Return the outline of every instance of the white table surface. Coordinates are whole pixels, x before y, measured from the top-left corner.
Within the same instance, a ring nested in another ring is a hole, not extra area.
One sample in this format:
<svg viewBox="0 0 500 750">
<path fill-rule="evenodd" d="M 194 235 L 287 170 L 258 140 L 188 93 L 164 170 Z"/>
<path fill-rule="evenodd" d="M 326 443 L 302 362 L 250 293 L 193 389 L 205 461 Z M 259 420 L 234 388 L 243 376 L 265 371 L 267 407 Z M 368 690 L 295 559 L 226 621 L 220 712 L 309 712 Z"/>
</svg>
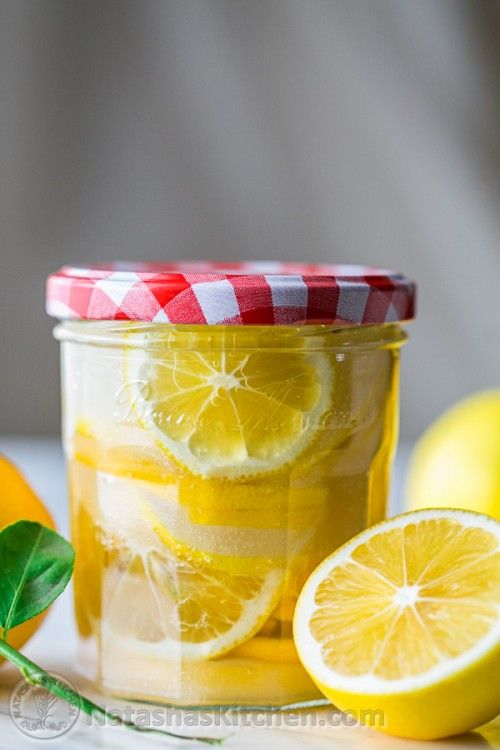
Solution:
<svg viewBox="0 0 500 750">
<path fill-rule="evenodd" d="M 500 748 L 500 718 L 480 731 L 448 740 L 429 744 L 387 737 L 374 731 L 356 726 L 318 726 L 322 717 L 326 717 L 325 709 L 315 709 L 316 726 L 276 728 L 241 727 L 221 732 L 231 734 L 222 747 L 232 750 L 244 750 L 260 746 L 277 750 L 297 750 L 308 747 L 314 750 L 356 750 L 376 748 L 403 750 L 431 749 L 489 747 Z M 89 726 L 81 718 L 70 732 L 59 738 L 51 740 L 39 740 L 25 737 L 12 722 L 8 709 L 8 698 L 11 688 L 20 679 L 17 671 L 9 665 L 3 665 L 0 671 L 0 750 L 27 750 L 46 745 L 53 747 L 62 746 L 66 750 L 82 750 L 97 748 L 104 750 L 166 747 L 173 746 L 162 738 L 140 735 L 118 728 Z M 59 441 L 55 439 L 18 437 L 0 437 L 0 450 L 17 463 L 53 514 L 62 533 L 67 535 L 68 523 L 64 466 Z M 96 694 L 75 672 L 73 667 L 76 639 L 71 607 L 71 594 L 69 590 L 64 593 L 53 607 L 42 626 L 26 647 L 24 653 L 42 666 L 64 676 L 89 696 L 103 704 L 104 698 Z M 396 512 L 401 506 L 402 491 L 410 446 L 402 445 L 399 451 L 394 474 L 391 504 L 391 511 Z M 124 702 L 106 698 L 107 708 L 121 708 Z M 194 744 L 182 742 L 178 745 L 189 750 Z M 217 735 L 216 729 L 207 731 Z M 204 747 L 196 742 L 196 747 Z"/>
</svg>

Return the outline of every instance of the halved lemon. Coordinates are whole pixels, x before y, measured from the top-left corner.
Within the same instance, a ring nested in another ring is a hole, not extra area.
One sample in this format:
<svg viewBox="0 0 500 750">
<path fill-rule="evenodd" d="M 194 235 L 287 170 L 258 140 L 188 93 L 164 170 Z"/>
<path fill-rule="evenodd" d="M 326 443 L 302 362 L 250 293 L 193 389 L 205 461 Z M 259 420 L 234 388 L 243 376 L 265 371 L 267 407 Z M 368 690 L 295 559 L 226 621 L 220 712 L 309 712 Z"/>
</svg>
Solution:
<svg viewBox="0 0 500 750">
<path fill-rule="evenodd" d="M 332 389 L 332 367 L 327 353 L 302 349 L 281 351 L 233 348 L 230 335 L 220 331 L 214 338 L 214 347 L 204 351 L 175 350 L 166 345 L 161 352 L 130 347 L 126 356 L 126 377 L 130 399 L 139 422 L 154 434 L 159 445 L 192 473 L 200 476 L 234 478 L 271 472 L 293 461 L 313 440 L 331 403 Z"/>
<path fill-rule="evenodd" d="M 322 692 L 341 710 L 353 712 L 359 719 L 389 733 L 411 738 L 432 739 L 468 731 L 500 714 L 500 523 L 487 516 L 465 511 L 435 509 L 404 514 L 367 529 L 322 562 L 303 587 L 295 612 L 294 638 L 301 661 Z"/>
</svg>

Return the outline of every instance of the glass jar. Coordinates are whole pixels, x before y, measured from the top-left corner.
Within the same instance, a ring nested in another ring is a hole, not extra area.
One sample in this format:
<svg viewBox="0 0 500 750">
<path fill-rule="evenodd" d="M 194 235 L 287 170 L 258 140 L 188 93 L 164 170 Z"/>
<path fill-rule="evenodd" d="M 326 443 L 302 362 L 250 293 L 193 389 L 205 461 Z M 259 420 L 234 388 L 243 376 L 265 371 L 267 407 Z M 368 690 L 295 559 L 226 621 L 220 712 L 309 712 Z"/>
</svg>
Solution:
<svg viewBox="0 0 500 750">
<path fill-rule="evenodd" d="M 363 269 L 344 272 L 334 267 L 284 267 L 280 274 L 282 306 L 258 298 L 261 278 L 272 288 L 271 275 L 254 266 L 225 269 L 182 265 L 165 267 L 65 269 L 49 279 L 48 310 L 65 319 L 55 330 L 62 345 L 63 430 L 69 477 L 73 543 L 77 552 L 74 582 L 76 617 L 85 668 L 101 690 L 118 696 L 186 706 L 235 706 L 274 707 L 320 700 L 320 695 L 297 659 L 292 630 L 294 606 L 303 583 L 320 561 L 358 532 L 385 517 L 391 464 L 397 436 L 399 348 L 407 337 L 386 301 L 382 320 L 381 279 L 389 279 L 401 320 L 411 319 L 414 289 L 406 279 L 371 270 L 376 282 Z M 375 290 L 370 305 L 365 292 L 362 321 L 339 319 L 340 297 L 324 296 L 320 306 L 303 305 L 296 314 L 297 270 L 308 289 L 330 282 L 350 284 L 351 313 L 363 284 Z M 156 287 L 154 295 L 164 314 L 154 314 L 144 295 L 136 305 L 123 304 L 131 288 L 131 275 L 146 287 L 152 276 L 170 296 L 165 303 Z M 226 316 L 228 303 L 217 293 L 232 281 L 237 289 L 253 287 L 243 316 L 241 294 L 239 322 Z M 194 300 L 211 298 L 221 312 L 216 323 L 204 307 L 205 323 L 195 319 L 192 291 L 199 284 Z M 276 323 L 286 306 L 286 321 Z"/>
</svg>

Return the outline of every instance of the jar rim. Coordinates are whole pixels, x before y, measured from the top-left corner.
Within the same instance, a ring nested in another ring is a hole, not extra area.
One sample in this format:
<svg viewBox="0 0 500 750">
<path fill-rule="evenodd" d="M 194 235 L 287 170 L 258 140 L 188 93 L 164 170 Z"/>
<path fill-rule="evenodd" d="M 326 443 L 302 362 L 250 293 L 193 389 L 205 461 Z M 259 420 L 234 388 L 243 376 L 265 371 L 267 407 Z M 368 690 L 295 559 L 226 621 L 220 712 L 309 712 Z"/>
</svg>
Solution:
<svg viewBox="0 0 500 750">
<path fill-rule="evenodd" d="M 168 326 L 139 321 L 62 321 L 54 328 L 54 337 L 61 342 L 114 349 L 147 349 L 161 352 L 166 346 L 170 349 L 200 351 L 211 351 L 219 349 L 223 343 L 225 349 L 249 351 L 297 352 L 298 347 L 313 351 L 341 352 L 386 349 L 398 349 L 409 339 L 406 331 L 397 323 L 391 323 L 368 326 L 338 326 L 325 324 L 302 326 L 293 325 L 276 328 L 265 326 L 250 326 L 235 328 L 224 326 L 172 325 Z"/>
</svg>

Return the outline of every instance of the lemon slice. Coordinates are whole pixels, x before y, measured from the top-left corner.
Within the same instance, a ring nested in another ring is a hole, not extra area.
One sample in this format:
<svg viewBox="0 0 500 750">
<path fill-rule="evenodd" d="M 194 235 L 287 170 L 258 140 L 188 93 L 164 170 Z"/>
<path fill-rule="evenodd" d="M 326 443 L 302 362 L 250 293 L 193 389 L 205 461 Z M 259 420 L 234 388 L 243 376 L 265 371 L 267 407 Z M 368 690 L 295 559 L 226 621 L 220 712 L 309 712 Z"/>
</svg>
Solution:
<svg viewBox="0 0 500 750">
<path fill-rule="evenodd" d="M 180 475 L 174 466 L 169 465 L 168 459 L 160 448 L 152 446 L 146 448 L 135 445 L 101 445 L 89 430 L 84 430 L 78 425 L 71 442 L 73 459 L 80 464 L 96 470 L 102 476 L 113 477 L 148 482 L 151 492 L 159 496 L 174 497 L 186 510 L 193 525 L 240 527 L 265 530 L 280 529 L 287 533 L 291 529 L 304 532 L 310 525 L 303 522 L 308 518 L 324 527 L 324 516 L 331 501 L 327 482 L 317 479 L 311 482 L 301 482 L 299 472 L 303 464 L 292 474 L 283 472 L 272 476 L 229 482 L 222 478 L 207 479 L 190 474 Z"/>
<path fill-rule="evenodd" d="M 294 663 L 298 661 L 297 653 L 293 639 L 280 637 L 276 638 L 261 636 L 256 636 L 249 640 L 234 649 L 231 655 L 237 658 L 243 658 L 266 662 L 279 663 Z"/>
<path fill-rule="evenodd" d="M 213 536 L 214 548 L 204 551 L 176 539 L 164 524 L 166 519 L 177 532 L 190 528 L 185 521 L 186 509 L 176 501 L 175 487 L 164 486 L 164 496 L 158 496 L 158 485 L 145 481 L 129 479 L 97 472 L 98 521 L 102 536 L 110 547 L 121 550 L 119 561 L 105 570 L 102 600 L 103 636 L 108 644 L 117 640 L 123 648 L 159 658 L 186 659 L 204 659 L 222 655 L 253 636 L 259 631 L 279 602 L 285 578 L 281 559 L 267 556 L 249 559 L 242 556 L 244 549 L 229 550 L 226 536 Z M 276 545 L 276 538 L 262 539 L 260 552 L 266 551 L 266 545 Z M 217 552 L 217 543 L 227 554 Z"/>
<path fill-rule="evenodd" d="M 232 533 L 225 539 L 217 533 L 217 527 L 206 527 L 198 546 L 178 537 L 174 536 L 170 530 L 151 509 L 145 507 L 144 512 L 151 525 L 151 529 L 157 534 L 162 544 L 170 550 L 178 559 L 192 564 L 199 568 L 206 568 L 224 571 L 237 575 L 260 574 L 266 573 L 269 569 L 278 567 L 284 569 L 287 561 L 285 539 L 273 540 L 272 544 L 277 553 L 277 557 L 258 553 L 264 551 L 260 545 L 261 549 L 252 550 L 249 540 L 245 539 L 245 547 L 238 552 L 237 546 L 238 538 Z M 259 537 L 264 535 L 260 532 L 255 538 L 257 542 Z M 217 551 L 217 541 L 222 551 Z M 265 544 L 271 544 L 266 539 Z"/>
<path fill-rule="evenodd" d="M 301 661 L 322 692 L 342 710 L 354 711 L 360 720 L 375 721 L 378 711 L 378 728 L 390 733 L 411 738 L 432 739 L 466 731 L 495 717 L 500 711 L 500 524 L 487 516 L 464 511 L 435 509 L 401 515 L 364 531 L 325 560 L 306 582 L 298 601 L 294 619 L 294 638 Z"/>
<path fill-rule="evenodd" d="M 188 507 L 179 501 L 179 487 L 175 484 L 162 484 L 141 480 L 134 480 L 98 471 L 96 477 L 97 507 L 97 517 L 104 533 L 114 538 L 119 545 L 142 557 L 152 551 L 162 553 L 165 548 L 178 559 L 236 574 L 268 570 L 272 568 L 283 568 L 299 555 L 305 546 L 314 542 L 314 529 L 262 528 L 245 528 L 244 532 L 224 525 L 200 525 L 191 521 Z"/>
<path fill-rule="evenodd" d="M 332 384 L 332 369 L 328 354 L 306 350 L 290 351 L 243 351 L 226 346 L 229 336 L 219 333 L 214 350 L 197 352 L 171 349 L 167 346 L 160 352 L 130 348 L 126 356 L 126 374 L 129 396 L 137 417 L 143 426 L 154 433 L 159 445 L 192 473 L 200 476 L 233 478 L 270 472 L 291 462 L 311 443 L 331 402 Z"/>
<path fill-rule="evenodd" d="M 165 549 L 162 553 L 152 552 L 144 557 L 133 557 L 125 570 L 108 570 L 106 574 L 103 601 L 103 632 L 104 644 L 132 648 L 135 653 L 169 659 L 205 659 L 223 655 L 256 634 L 276 605 L 282 581 L 282 571 L 273 568 L 264 574 L 233 575 L 176 558 Z"/>
</svg>

